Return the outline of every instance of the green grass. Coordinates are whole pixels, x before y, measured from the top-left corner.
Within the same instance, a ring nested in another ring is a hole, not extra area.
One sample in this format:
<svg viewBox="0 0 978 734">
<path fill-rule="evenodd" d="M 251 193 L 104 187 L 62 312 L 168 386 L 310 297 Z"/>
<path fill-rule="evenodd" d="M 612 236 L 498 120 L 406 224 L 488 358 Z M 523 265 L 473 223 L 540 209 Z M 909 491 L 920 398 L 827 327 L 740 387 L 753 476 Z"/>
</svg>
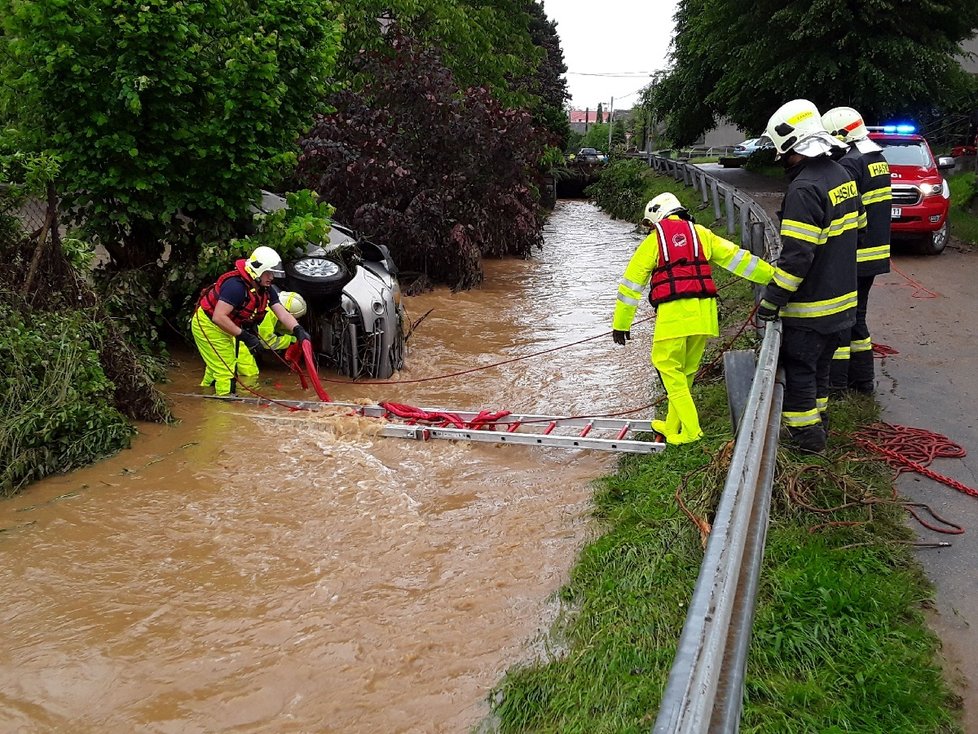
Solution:
<svg viewBox="0 0 978 734">
<path fill-rule="evenodd" d="M 947 178 L 951 192 L 951 207 L 950 214 L 952 235 L 968 245 L 978 245 L 978 210 L 973 205 L 975 194 L 975 172 L 953 174 Z"/>
<path fill-rule="evenodd" d="M 960 703 L 944 682 L 937 658 L 938 642 L 925 623 L 921 611 L 930 603 L 931 590 L 907 544 L 912 537 L 900 509 L 889 504 L 862 505 L 824 515 L 806 507 L 831 508 L 858 497 L 891 498 L 892 471 L 882 463 L 855 450 L 848 434 L 879 416 L 874 400 L 858 396 L 830 403 L 833 431 L 827 458 L 781 452 L 748 666 L 741 732 L 778 734 L 820 732 L 958 732 L 954 709 Z M 684 501 L 695 515 L 710 520 L 724 481 L 732 437 L 721 370 L 713 369 L 693 386 L 706 438 L 696 445 L 672 447 L 658 455 L 623 455 L 616 473 L 595 483 L 594 512 L 602 533 L 585 546 L 567 584 L 557 595 L 562 612 L 543 645 L 546 650 L 537 660 L 511 669 L 493 692 L 494 731 L 592 734 L 648 732 L 654 722 L 704 551 L 699 530 L 681 510 L 674 496 L 682 486 Z M 750 310 L 750 287 L 720 271 L 721 313 L 729 330 L 740 325 Z M 681 185 L 660 178 L 653 188 L 689 195 Z M 703 361 L 708 365 L 726 344 L 719 339 Z M 748 331 L 733 348 L 748 347 L 756 338 Z M 826 522 L 862 524 L 825 526 Z"/>
</svg>

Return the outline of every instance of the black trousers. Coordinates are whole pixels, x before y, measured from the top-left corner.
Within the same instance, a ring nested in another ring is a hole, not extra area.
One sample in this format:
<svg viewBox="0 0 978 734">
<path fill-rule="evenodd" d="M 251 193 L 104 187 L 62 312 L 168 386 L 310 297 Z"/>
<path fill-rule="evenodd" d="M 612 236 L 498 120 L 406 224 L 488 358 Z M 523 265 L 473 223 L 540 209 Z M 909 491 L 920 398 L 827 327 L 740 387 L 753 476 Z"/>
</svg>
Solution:
<svg viewBox="0 0 978 734">
<path fill-rule="evenodd" d="M 780 363 L 784 372 L 785 384 L 782 410 L 784 422 L 790 434 L 803 444 L 811 443 L 824 445 L 825 439 L 822 417 L 827 405 L 832 358 L 840 337 L 840 332 L 823 334 L 810 329 L 785 323 L 783 327 Z M 820 449 L 817 445 L 808 448 Z"/>
<path fill-rule="evenodd" d="M 863 393 L 872 393 L 875 386 L 875 367 L 870 332 L 866 321 L 869 294 L 874 282 L 875 276 L 860 276 L 857 280 L 857 296 L 856 323 L 851 329 L 840 332 L 839 349 L 848 348 L 848 359 L 837 351 L 832 360 L 830 386 L 832 390 L 852 389 Z"/>
</svg>

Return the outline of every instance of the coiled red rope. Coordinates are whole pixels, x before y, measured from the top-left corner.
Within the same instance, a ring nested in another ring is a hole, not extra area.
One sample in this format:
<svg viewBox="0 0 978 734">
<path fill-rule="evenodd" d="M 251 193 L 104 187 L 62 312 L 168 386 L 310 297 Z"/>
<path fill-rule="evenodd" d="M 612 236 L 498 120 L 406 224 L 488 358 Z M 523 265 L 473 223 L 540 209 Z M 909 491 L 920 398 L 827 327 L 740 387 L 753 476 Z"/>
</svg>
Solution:
<svg viewBox="0 0 978 734">
<path fill-rule="evenodd" d="M 978 490 L 928 468 L 932 461 L 938 458 L 961 458 L 967 455 L 965 449 L 945 436 L 928 430 L 882 422 L 877 422 L 857 431 L 852 435 L 856 443 L 883 456 L 886 462 L 895 469 L 897 475 L 912 471 L 932 479 L 969 496 L 978 498 Z"/>
</svg>

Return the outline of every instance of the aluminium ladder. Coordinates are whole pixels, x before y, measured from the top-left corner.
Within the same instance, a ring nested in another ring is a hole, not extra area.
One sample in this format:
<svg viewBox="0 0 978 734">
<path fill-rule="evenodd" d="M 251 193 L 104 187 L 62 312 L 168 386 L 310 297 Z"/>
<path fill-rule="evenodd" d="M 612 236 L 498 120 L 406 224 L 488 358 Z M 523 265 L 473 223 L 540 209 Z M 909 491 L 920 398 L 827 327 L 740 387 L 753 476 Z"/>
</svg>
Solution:
<svg viewBox="0 0 978 734">
<path fill-rule="evenodd" d="M 524 414 L 509 414 L 477 427 L 467 427 L 485 414 L 473 411 L 425 410 L 430 413 L 446 413 L 458 418 L 466 427 L 432 425 L 430 421 L 399 417 L 378 404 L 368 404 L 291 400 L 273 400 L 232 396 L 197 396 L 211 399 L 263 405 L 276 404 L 298 409 L 318 411 L 324 408 L 336 408 L 349 411 L 353 415 L 387 420 L 379 434 L 383 436 L 419 440 L 444 439 L 464 441 L 575 448 L 632 453 L 653 453 L 661 451 L 667 446 L 663 442 L 637 439 L 634 434 L 646 431 L 653 436 L 648 418 L 624 419 L 596 417 L 570 417 Z"/>
</svg>

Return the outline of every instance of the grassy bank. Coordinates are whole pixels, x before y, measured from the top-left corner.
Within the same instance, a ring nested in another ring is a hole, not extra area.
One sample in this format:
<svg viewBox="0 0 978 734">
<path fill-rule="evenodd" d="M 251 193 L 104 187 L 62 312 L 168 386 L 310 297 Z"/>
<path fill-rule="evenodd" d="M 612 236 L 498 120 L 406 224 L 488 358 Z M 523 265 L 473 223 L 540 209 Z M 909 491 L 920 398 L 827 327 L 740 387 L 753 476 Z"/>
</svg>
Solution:
<svg viewBox="0 0 978 734">
<path fill-rule="evenodd" d="M 978 209 L 974 207 L 975 172 L 953 174 L 947 178 L 951 192 L 951 207 L 950 214 L 952 235 L 964 243 L 971 245 L 978 245 Z"/>
<path fill-rule="evenodd" d="M 886 466 L 852 448 L 851 431 L 877 418 L 877 407 L 871 399 L 853 397 L 831 403 L 832 436 L 824 459 L 781 451 L 747 675 L 742 732 L 955 732 L 955 697 L 947 690 L 937 659 L 938 644 L 921 617 L 931 592 L 915 560 L 901 509 L 890 503 L 892 474 Z M 493 695 L 494 726 L 503 732 L 647 732 L 652 728 L 704 550 L 700 527 L 679 506 L 677 491 L 694 518 L 710 520 L 726 473 L 732 439 L 722 375 L 714 368 L 693 387 L 706 435 L 700 444 L 669 448 L 660 455 L 623 457 L 615 474 L 598 482 L 593 507 L 601 533 L 586 545 L 567 585 L 558 593 L 562 611 L 537 660 L 510 670 Z M 611 206 L 635 220 L 645 199 L 663 190 L 672 190 L 689 204 L 696 200 L 676 182 L 623 169 L 608 178 L 637 185 L 628 193 L 606 182 L 595 187 L 596 196 L 611 193 Z M 720 273 L 722 315 L 727 330 L 741 325 L 751 305 L 750 289 Z M 713 345 L 713 357 L 724 346 L 722 338 Z"/>
</svg>

